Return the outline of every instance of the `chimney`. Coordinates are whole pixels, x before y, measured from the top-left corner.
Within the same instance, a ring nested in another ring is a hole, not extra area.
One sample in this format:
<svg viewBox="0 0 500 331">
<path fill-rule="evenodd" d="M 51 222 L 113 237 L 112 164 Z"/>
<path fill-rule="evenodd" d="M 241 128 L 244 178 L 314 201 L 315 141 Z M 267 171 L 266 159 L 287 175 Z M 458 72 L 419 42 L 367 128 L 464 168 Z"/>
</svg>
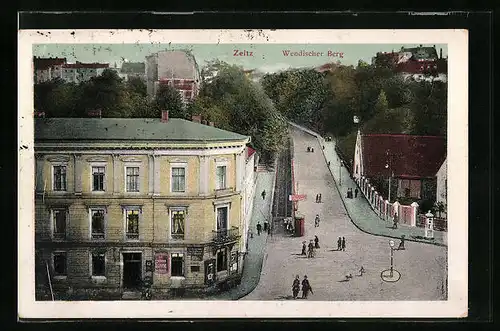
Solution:
<svg viewBox="0 0 500 331">
<path fill-rule="evenodd" d="M 192 115 L 192 122 L 201 123 L 201 117 L 202 119 L 201 115 Z"/>
<path fill-rule="evenodd" d="M 169 118 L 169 111 L 167 110 L 163 110 L 161 116 L 161 122 L 165 123 L 168 122 Z"/>
<path fill-rule="evenodd" d="M 215 122 L 211 121 L 209 122 L 209 126 L 210 126 L 214 127 L 214 123 Z"/>
</svg>

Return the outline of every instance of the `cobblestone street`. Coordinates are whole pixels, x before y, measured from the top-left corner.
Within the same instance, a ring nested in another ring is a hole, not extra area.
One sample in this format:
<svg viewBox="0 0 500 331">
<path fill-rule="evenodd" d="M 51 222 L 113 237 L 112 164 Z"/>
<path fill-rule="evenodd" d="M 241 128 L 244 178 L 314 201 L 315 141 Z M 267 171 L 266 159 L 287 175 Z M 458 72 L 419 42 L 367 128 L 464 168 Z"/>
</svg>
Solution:
<svg viewBox="0 0 500 331">
<path fill-rule="evenodd" d="M 395 283 L 384 282 L 379 274 L 390 267 L 390 253 L 389 238 L 367 234 L 359 230 L 348 217 L 316 137 L 293 128 L 292 133 L 294 142 L 295 162 L 295 177 L 298 184 L 298 194 L 307 194 L 307 200 L 298 202 L 298 212 L 305 216 L 305 237 L 291 237 L 278 232 L 267 240 L 266 256 L 263 266 L 260 281 L 256 289 L 242 300 L 267 300 L 290 299 L 292 282 L 296 274 L 302 279 L 307 274 L 314 292 L 308 300 L 327 300 L 331 301 L 356 300 L 446 300 L 446 247 L 406 241 L 406 250 L 394 250 L 394 268 L 401 273 L 401 279 Z M 299 255 L 303 241 L 309 242 L 317 234 L 321 249 L 316 250 L 316 257 L 309 259 Z M 346 251 L 336 251 L 338 237 L 346 237 Z M 321 222 L 319 228 L 314 228 L 314 216 L 320 214 Z M 322 203 L 315 203 L 315 195 L 322 193 Z M 346 274 L 353 274 L 353 279 L 345 281 Z M 364 275 L 358 276 L 361 265 L 365 270 Z M 314 148 L 315 152 L 311 153 L 306 151 L 309 146 Z M 400 240 L 395 240 L 397 246 Z"/>
</svg>

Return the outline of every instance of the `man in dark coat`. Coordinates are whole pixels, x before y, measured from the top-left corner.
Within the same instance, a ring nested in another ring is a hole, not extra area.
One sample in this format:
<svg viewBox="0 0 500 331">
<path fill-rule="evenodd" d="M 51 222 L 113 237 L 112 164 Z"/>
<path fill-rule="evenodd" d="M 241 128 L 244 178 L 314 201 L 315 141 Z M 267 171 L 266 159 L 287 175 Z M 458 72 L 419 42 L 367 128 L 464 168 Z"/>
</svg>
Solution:
<svg viewBox="0 0 500 331">
<path fill-rule="evenodd" d="M 309 291 L 313 294 L 312 288 L 307 278 L 307 276 L 304 276 L 304 278 L 302 282 L 302 298 L 307 299 Z"/>
<path fill-rule="evenodd" d="M 345 237 L 342 237 L 342 241 L 341 246 L 342 244 L 342 250 L 345 251 L 346 245 Z"/>
<path fill-rule="evenodd" d="M 260 237 L 260 234 L 262 230 L 262 226 L 259 221 L 256 227 L 257 227 L 257 232 Z"/>
<path fill-rule="evenodd" d="M 355 198 L 357 198 L 359 192 L 358 188 L 355 188 L 355 192 L 354 190 L 355 194 Z"/>
<path fill-rule="evenodd" d="M 304 240 L 303 242 L 301 255 L 307 255 L 306 249 L 307 249 L 306 243 Z"/>
<path fill-rule="evenodd" d="M 342 250 L 342 241 L 341 237 L 339 237 L 337 243 L 337 249 L 338 251 Z"/>
<path fill-rule="evenodd" d="M 308 246 L 308 258 L 313 258 L 314 256 L 314 245 L 312 240 L 311 240 Z"/>
<path fill-rule="evenodd" d="M 266 195 L 266 191 L 264 189 L 261 194 L 263 200 L 265 200 Z"/>
<path fill-rule="evenodd" d="M 319 239 L 317 235 L 315 235 L 315 239 L 314 240 L 315 244 L 315 248 L 318 249 L 320 248 L 319 243 Z"/>
<path fill-rule="evenodd" d="M 398 250 L 405 250 L 405 245 L 404 247 L 405 241 L 405 235 L 402 235 L 401 238 L 401 240 L 398 247 Z"/>
</svg>

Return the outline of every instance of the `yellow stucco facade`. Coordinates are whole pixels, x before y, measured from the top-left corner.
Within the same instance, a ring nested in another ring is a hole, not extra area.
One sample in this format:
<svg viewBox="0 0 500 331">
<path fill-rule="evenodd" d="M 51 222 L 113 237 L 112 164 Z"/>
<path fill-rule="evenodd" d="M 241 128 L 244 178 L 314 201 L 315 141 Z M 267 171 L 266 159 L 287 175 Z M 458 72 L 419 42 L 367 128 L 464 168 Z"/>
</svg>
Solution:
<svg viewBox="0 0 500 331">
<path fill-rule="evenodd" d="M 57 145 L 41 142 L 35 145 L 36 168 L 35 231 L 38 275 L 47 276 L 44 268 L 48 266 L 54 289 L 65 292 L 83 289 L 122 292 L 129 289 L 137 289 L 144 280 L 151 282 L 153 289 L 166 292 L 174 288 L 206 289 L 240 276 L 244 252 L 243 237 L 248 233 L 241 216 L 245 173 L 246 141 L 200 143 L 191 145 L 173 143 L 141 145 L 133 142 L 117 144 L 111 142 L 87 143 L 62 142 Z M 182 214 L 182 231 L 174 220 L 174 214 Z M 137 229 L 129 218 L 129 212 L 138 215 Z M 217 176 L 217 166 L 225 167 L 224 180 Z M 182 176 L 174 178 L 174 169 L 181 169 Z M 96 175 L 98 169 L 102 175 Z"/>
</svg>

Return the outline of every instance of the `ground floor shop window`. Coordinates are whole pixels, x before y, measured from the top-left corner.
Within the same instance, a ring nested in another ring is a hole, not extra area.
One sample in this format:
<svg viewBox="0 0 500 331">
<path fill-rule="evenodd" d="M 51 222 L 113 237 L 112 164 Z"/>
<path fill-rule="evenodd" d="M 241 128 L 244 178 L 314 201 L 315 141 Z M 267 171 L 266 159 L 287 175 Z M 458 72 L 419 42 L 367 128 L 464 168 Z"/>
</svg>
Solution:
<svg viewBox="0 0 500 331">
<path fill-rule="evenodd" d="M 54 275 L 57 276 L 67 276 L 67 256 L 66 252 L 55 252 L 53 255 L 53 265 Z"/>
<path fill-rule="evenodd" d="M 227 249 L 222 249 L 217 252 L 217 272 L 223 271 L 227 270 Z"/>
<path fill-rule="evenodd" d="M 184 276 L 184 258 L 183 254 L 178 253 L 174 253 L 172 254 L 171 255 L 171 276 L 175 276 L 182 277 Z"/>
</svg>

